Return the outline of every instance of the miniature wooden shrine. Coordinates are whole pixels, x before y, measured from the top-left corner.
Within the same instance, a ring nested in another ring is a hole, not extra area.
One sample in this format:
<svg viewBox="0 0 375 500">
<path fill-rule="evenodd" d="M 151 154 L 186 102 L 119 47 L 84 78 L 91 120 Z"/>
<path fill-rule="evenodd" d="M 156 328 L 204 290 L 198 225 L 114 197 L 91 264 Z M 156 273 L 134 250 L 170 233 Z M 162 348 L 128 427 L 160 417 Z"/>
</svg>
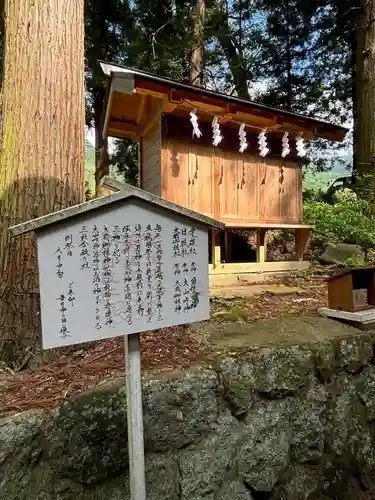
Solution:
<svg viewBox="0 0 375 500">
<path fill-rule="evenodd" d="M 354 312 L 364 310 L 371 308 L 375 308 L 375 267 L 360 267 L 346 270 L 328 279 L 328 305 L 330 309 L 341 311 Z"/>
<path fill-rule="evenodd" d="M 100 64 L 108 80 L 103 135 L 137 140 L 140 144 L 140 187 L 163 198 L 224 222 L 226 227 L 224 239 L 213 230 L 212 239 L 210 274 L 242 274 L 264 271 L 274 271 L 306 268 L 309 264 L 302 259 L 312 227 L 302 223 L 302 171 L 298 160 L 304 153 L 303 140 L 319 137 L 334 141 L 342 141 L 347 133 L 345 128 L 286 111 L 277 109 L 174 81 L 136 70 L 105 63 Z M 296 232 L 296 255 L 294 261 L 266 262 L 265 233 L 272 229 L 289 229 Z M 240 263 L 231 262 L 231 234 L 232 230 L 257 230 L 257 253 L 256 262 Z"/>
</svg>

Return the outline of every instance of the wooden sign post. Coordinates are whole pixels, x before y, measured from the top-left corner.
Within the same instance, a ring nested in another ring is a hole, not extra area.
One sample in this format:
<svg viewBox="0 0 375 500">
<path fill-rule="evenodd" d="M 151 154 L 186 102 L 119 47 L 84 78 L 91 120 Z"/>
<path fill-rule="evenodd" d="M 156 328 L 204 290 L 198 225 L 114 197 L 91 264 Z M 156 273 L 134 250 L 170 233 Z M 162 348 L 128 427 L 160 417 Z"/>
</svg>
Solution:
<svg viewBox="0 0 375 500">
<path fill-rule="evenodd" d="M 128 187 L 122 191 L 21 224 L 10 229 L 13 236 L 35 230 L 37 238 L 41 305 L 42 339 L 44 349 L 71 345 L 125 335 L 125 353 L 131 500 L 142 500 L 146 499 L 145 482 L 140 349 L 140 333 L 171 326 L 209 319 L 208 268 L 208 228 L 223 229 L 224 224 L 169 202 L 137 188 Z"/>
<path fill-rule="evenodd" d="M 132 334 L 125 337 L 125 358 L 126 380 L 128 434 L 129 460 L 129 471 L 131 498 L 137 500 L 146 500 L 144 449 L 143 416 L 142 405 L 141 368 L 140 334 Z"/>
</svg>

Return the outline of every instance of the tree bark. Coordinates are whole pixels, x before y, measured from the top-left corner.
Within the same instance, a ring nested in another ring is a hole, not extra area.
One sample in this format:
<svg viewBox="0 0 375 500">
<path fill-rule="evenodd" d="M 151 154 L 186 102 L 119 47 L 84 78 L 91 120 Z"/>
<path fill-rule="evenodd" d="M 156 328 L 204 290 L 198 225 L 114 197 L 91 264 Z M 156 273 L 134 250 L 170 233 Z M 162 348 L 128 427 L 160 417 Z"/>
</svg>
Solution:
<svg viewBox="0 0 375 500">
<path fill-rule="evenodd" d="M 236 44 L 230 28 L 227 9 L 224 0 L 213 0 L 213 5 L 216 2 L 218 13 L 215 17 L 214 24 L 215 33 L 225 55 L 233 78 L 235 87 L 238 97 L 250 100 L 250 96 L 248 88 L 248 82 L 250 76 L 240 51 Z"/>
<path fill-rule="evenodd" d="M 356 62 L 357 44 L 356 35 L 356 31 L 354 26 L 350 33 L 349 39 L 350 55 L 351 86 L 351 101 L 352 105 L 353 127 L 352 149 L 353 163 L 353 174 L 355 175 L 357 168 L 357 156 L 356 152 L 357 142 L 356 138 L 357 120 L 357 110 L 356 89 L 357 73 Z"/>
<path fill-rule="evenodd" d="M 357 102 L 356 117 L 356 167 L 357 177 L 356 188 L 360 195 L 369 199 L 374 199 L 374 186 L 373 181 L 374 177 L 375 155 L 375 0 L 362 0 L 358 16 L 357 31 L 356 36 L 357 42 L 356 73 L 356 98 Z"/>
<path fill-rule="evenodd" d="M 286 9 L 286 39 L 287 37 L 286 48 L 287 53 L 286 56 L 286 60 L 287 82 L 287 108 L 290 112 L 292 110 L 293 102 L 293 97 L 292 74 L 292 50 L 291 45 L 290 22 L 290 16 L 289 7 L 287 4 Z"/>
<path fill-rule="evenodd" d="M 195 0 L 193 7 L 193 47 L 190 58 L 189 65 L 189 83 L 193 85 L 200 86 L 202 85 L 203 70 L 204 64 L 204 27 L 205 5 L 205 0 Z"/>
<path fill-rule="evenodd" d="M 84 31 L 83 0 L 7 0 L 5 15 L 5 54 L 4 77 L 2 92 L 2 147 L 0 159 L 0 354 L 3 359 L 17 364 L 25 355 L 25 351 L 38 347 L 40 340 L 39 293 L 35 238 L 33 234 L 11 239 L 7 230 L 11 226 L 84 201 Z"/>
</svg>

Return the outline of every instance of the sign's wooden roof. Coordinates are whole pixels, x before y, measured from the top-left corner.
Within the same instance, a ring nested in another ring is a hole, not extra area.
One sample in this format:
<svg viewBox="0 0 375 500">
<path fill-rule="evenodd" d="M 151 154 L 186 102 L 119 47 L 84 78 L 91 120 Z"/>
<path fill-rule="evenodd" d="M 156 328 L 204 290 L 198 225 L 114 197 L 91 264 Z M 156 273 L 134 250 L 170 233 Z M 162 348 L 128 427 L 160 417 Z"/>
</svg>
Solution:
<svg viewBox="0 0 375 500">
<path fill-rule="evenodd" d="M 138 70 L 108 63 L 100 62 L 102 71 L 109 79 L 109 85 L 107 93 L 104 129 L 104 135 L 118 137 L 126 137 L 137 139 L 146 133 L 163 113 L 178 115 L 188 117 L 189 112 L 196 107 L 201 121 L 211 121 L 214 114 L 220 115 L 222 124 L 237 126 L 239 122 L 257 129 L 277 130 L 281 132 L 286 131 L 293 133 L 302 132 L 306 139 L 318 137 L 334 141 L 343 141 L 348 129 L 339 125 L 335 125 L 321 120 L 284 110 L 279 109 L 194 86 L 181 83 Z"/>
<path fill-rule="evenodd" d="M 138 188 L 123 183 L 120 190 L 109 195 L 102 197 L 49 214 L 9 228 L 10 233 L 14 236 L 37 230 L 65 221 L 70 218 L 82 215 L 122 201 L 123 202 L 134 200 L 139 200 L 145 203 L 168 211 L 175 215 L 185 217 L 198 224 L 209 226 L 222 231 L 226 226 L 221 222 L 171 202 Z"/>
</svg>

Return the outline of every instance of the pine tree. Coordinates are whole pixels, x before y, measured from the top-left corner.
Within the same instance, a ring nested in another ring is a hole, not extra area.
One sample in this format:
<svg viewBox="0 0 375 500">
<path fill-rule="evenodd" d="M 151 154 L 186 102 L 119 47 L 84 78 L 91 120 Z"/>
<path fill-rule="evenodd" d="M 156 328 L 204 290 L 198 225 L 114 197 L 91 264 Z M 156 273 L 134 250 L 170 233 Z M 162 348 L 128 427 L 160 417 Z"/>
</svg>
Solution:
<svg viewBox="0 0 375 500">
<path fill-rule="evenodd" d="M 193 26 L 190 2 L 185 0 L 140 0 L 135 0 L 134 12 L 140 29 L 140 35 L 135 46 L 136 55 L 133 62 L 135 67 L 177 80 L 187 82 L 189 78 L 189 53 L 193 45 Z"/>
<path fill-rule="evenodd" d="M 220 65 L 228 66 L 231 76 L 230 82 L 233 86 L 237 95 L 245 99 L 250 99 L 249 86 L 249 82 L 253 76 L 246 61 L 243 51 L 238 42 L 235 36 L 235 30 L 231 21 L 231 16 L 233 11 L 224 0 L 211 0 L 208 11 L 207 22 L 207 37 L 218 42 L 217 51 L 222 53 L 224 60 L 218 61 Z M 223 76 L 227 81 L 229 76 L 225 75 L 226 69 Z"/>
<path fill-rule="evenodd" d="M 85 38 L 86 60 L 86 87 L 88 94 L 86 109 L 86 124 L 95 128 L 95 171 L 96 191 L 99 195 L 101 179 L 108 173 L 110 162 L 107 140 L 102 138 L 102 132 L 105 94 L 105 82 L 97 60 L 106 60 L 114 62 L 122 62 L 131 55 L 131 46 L 137 35 L 134 16 L 127 0 L 86 0 L 85 7 Z"/>
<path fill-rule="evenodd" d="M 136 186 L 138 186 L 139 180 L 139 159 L 138 144 L 137 144 L 130 140 L 117 139 L 114 144 L 115 148 L 115 153 L 112 155 L 111 160 L 112 170 L 114 174 L 114 177 L 119 178 L 129 184 Z"/>
<path fill-rule="evenodd" d="M 262 72 L 261 76 L 268 84 L 266 92 L 261 96 L 264 103 L 295 111 L 306 112 L 311 104 L 321 97 L 322 91 L 321 79 L 312 72 L 312 60 L 313 56 L 311 40 L 315 37 L 314 17 L 317 7 L 314 1 L 288 0 L 264 0 L 263 5 L 263 12 L 266 17 L 266 26 L 264 35 L 261 40 Z"/>
</svg>

